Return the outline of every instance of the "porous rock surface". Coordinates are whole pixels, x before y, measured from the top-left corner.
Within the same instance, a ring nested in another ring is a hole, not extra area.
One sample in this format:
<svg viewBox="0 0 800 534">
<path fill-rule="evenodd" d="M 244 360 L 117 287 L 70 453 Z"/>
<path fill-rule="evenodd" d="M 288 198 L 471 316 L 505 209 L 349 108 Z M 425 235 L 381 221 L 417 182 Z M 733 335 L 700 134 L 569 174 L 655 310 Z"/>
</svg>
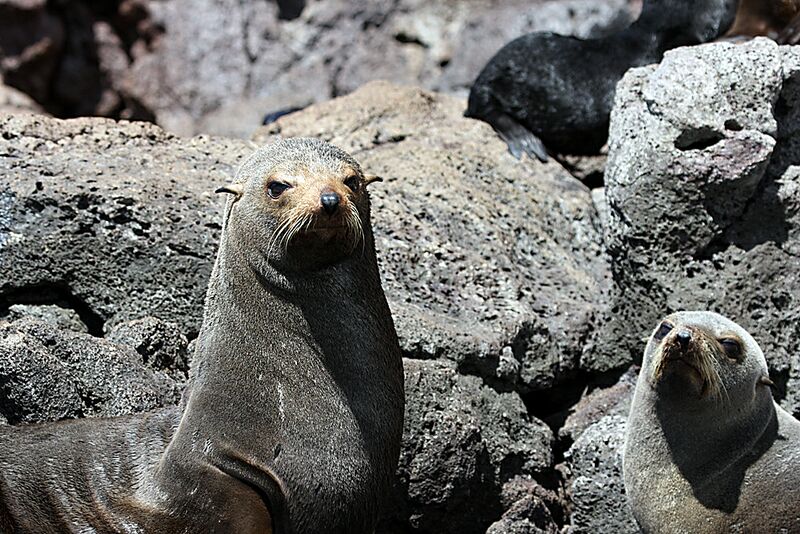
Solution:
<svg viewBox="0 0 800 534">
<path fill-rule="evenodd" d="M 373 221 L 384 285 L 405 354 L 419 358 L 443 357 L 457 361 L 462 372 L 478 374 L 501 387 L 516 387 L 522 391 L 544 389 L 575 371 L 600 304 L 607 274 L 597 215 L 589 190 L 557 164 L 520 163 L 508 154 L 505 146 L 486 123 L 461 117 L 464 102 L 456 98 L 374 81 L 351 95 L 315 106 L 304 113 L 292 114 L 257 132 L 256 141 L 267 142 L 273 135 L 321 137 L 354 154 L 367 171 L 382 176 L 385 181 L 372 187 Z"/>
<path fill-rule="evenodd" d="M 623 365 L 633 359 L 640 360 L 643 343 L 660 318 L 675 310 L 710 309 L 728 316 L 750 331 L 763 349 L 785 409 L 800 415 L 800 365 L 796 344 L 800 331 L 800 123 L 800 48 L 779 46 L 763 37 L 745 44 L 718 43 L 669 51 L 660 65 L 630 70 L 619 85 L 610 130 L 610 145 L 605 193 L 609 207 L 606 239 L 612 263 L 613 278 L 608 315 L 592 353 L 585 356 L 610 364 Z M 586 367 L 602 367 L 585 361 Z"/>
<path fill-rule="evenodd" d="M 553 463 L 551 430 L 542 422 L 528 415 L 520 396 L 514 392 L 500 393 L 485 385 L 478 378 L 459 374 L 450 362 L 405 359 L 406 408 L 403 444 L 398 472 L 399 484 L 405 497 L 394 501 L 400 505 L 393 518 L 399 523 L 410 516 L 409 526 L 420 532 L 455 533 L 483 532 L 502 512 L 501 491 L 503 484 L 516 475 L 537 475 L 549 470 Z"/>
<path fill-rule="evenodd" d="M 634 534 L 640 532 L 627 502 L 622 474 L 622 461 L 627 415 L 607 415 L 586 429 L 565 454 L 571 473 L 570 485 L 568 491 L 571 508 L 570 523 L 567 531 L 573 534 L 612 533 L 619 534 Z"/>
<path fill-rule="evenodd" d="M 0 414 L 10 424 L 54 421 L 67 418 L 98 416 L 116 416 L 151 410 L 176 403 L 180 397 L 180 386 L 155 365 L 148 365 L 133 348 L 83 334 L 61 329 L 54 325 L 27 317 L 11 322 L 0 322 Z"/>
<path fill-rule="evenodd" d="M 421 0 L 384 0 L 356 3 L 343 0 L 312 0 L 297 3 L 301 9 L 282 14 L 277 2 L 240 2 L 236 0 L 172 0 L 146 2 L 153 24 L 163 29 L 163 34 L 146 51 L 136 56 L 125 78 L 126 92 L 153 112 L 159 125 L 183 135 L 202 132 L 248 136 L 258 125 L 266 112 L 323 101 L 352 91 L 371 80 L 382 79 L 447 92 L 465 92 L 494 53 L 506 42 L 527 32 L 545 30 L 588 36 L 624 27 L 633 17 L 628 0 L 536 0 L 448 0 L 440 3 Z"/>
<path fill-rule="evenodd" d="M 395 509 L 385 518 L 386 532 L 483 532 L 504 513 L 506 522 L 542 521 L 563 511 L 563 503 L 537 496 L 504 503 L 501 488 L 513 477 L 526 474 L 554 486 L 552 431 L 528 411 L 517 392 L 545 388 L 574 374 L 608 275 L 590 191 L 556 164 L 520 163 L 513 159 L 488 125 L 462 117 L 462 100 L 377 82 L 345 98 L 292 115 L 259 138 L 267 142 L 281 128 L 284 135 L 318 135 L 343 147 L 386 181 L 372 187 L 374 225 L 384 283 L 407 358 L 408 412 Z M 143 369 L 154 365 L 167 384 L 179 387 L 185 376 L 186 342 L 200 326 L 204 292 L 218 241 L 223 200 L 210 191 L 232 179 L 237 164 L 253 147 L 247 142 L 213 138 L 180 139 L 152 125 L 95 119 L 58 120 L 40 116 L 16 115 L 0 118 L 0 172 L 7 178 L 0 186 L 0 315 L 39 313 L 47 305 L 76 311 L 89 332 L 97 336 L 94 360 L 113 348 Z M 55 392 L 59 361 L 48 362 L 50 381 L 30 397 L 18 381 L 9 384 L 30 421 L 101 414 L 86 407 L 77 384 L 60 381 L 62 405 L 50 407 L 43 391 Z M 112 413 L 149 409 L 168 400 L 158 397 L 149 402 L 121 401 Z M 16 348 L 8 354 L 16 359 L 27 352 Z M 149 314 L 176 326 L 141 318 Z M 8 422 L 19 423 L 23 418 L 13 414 Z"/>
</svg>

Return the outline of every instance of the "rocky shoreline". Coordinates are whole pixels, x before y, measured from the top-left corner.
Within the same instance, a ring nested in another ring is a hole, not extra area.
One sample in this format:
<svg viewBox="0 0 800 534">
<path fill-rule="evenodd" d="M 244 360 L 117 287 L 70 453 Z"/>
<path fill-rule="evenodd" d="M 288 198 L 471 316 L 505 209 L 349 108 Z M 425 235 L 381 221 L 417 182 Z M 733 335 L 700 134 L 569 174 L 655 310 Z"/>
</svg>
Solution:
<svg viewBox="0 0 800 534">
<path fill-rule="evenodd" d="M 405 356 L 407 413 L 394 509 L 387 512 L 381 533 L 637 532 L 626 506 L 621 476 L 622 437 L 643 339 L 661 316 L 673 310 L 699 308 L 720 311 L 751 331 L 765 351 L 781 406 L 800 416 L 800 354 L 793 346 L 800 330 L 800 110 L 800 51 L 758 38 L 746 44 L 719 43 L 670 51 L 661 64 L 630 71 L 618 88 L 603 189 L 590 190 L 557 163 L 517 162 L 487 124 L 463 118 L 464 99 L 415 87 L 373 81 L 346 96 L 316 104 L 257 131 L 252 140 L 260 145 L 277 136 L 316 136 L 340 146 L 385 180 L 371 191 L 376 244 L 384 285 Z M 179 137 L 151 124 L 92 118 L 61 120 L 42 115 L 6 114 L 0 116 L 0 313 L 0 418 L 11 424 L 134 413 L 179 401 L 219 235 L 222 200 L 211 191 L 227 182 L 254 142 L 225 137 Z"/>
</svg>

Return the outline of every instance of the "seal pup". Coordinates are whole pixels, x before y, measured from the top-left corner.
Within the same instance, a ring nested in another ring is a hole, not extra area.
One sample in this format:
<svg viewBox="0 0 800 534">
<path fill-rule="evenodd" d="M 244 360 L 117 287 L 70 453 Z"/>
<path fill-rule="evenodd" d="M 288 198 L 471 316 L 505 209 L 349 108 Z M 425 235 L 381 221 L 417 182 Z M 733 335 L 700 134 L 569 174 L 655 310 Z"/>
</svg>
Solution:
<svg viewBox="0 0 800 534">
<path fill-rule="evenodd" d="M 800 423 L 774 402 L 765 358 L 757 343 L 743 327 L 713 312 L 680 312 L 668 316 L 655 329 L 646 347 L 628 421 L 623 461 L 624 483 L 633 513 L 641 528 L 647 533 L 800 532 Z"/>
<path fill-rule="evenodd" d="M 571 154 L 597 154 L 607 140 L 609 119 L 613 104 L 616 84 L 629 68 L 659 62 L 665 51 L 679 46 L 703 43 L 722 35 L 730 26 L 735 16 L 737 0 L 644 0 L 640 17 L 628 28 L 614 35 L 595 39 L 585 39 L 542 32 L 531 33 L 518 38 L 503 47 L 486 65 L 471 88 L 465 116 L 489 122 L 507 144 L 511 153 L 519 159 L 524 153 L 546 162 L 548 152 Z"/>
<path fill-rule="evenodd" d="M 218 189 L 229 194 L 218 253 L 210 281 L 190 382 L 181 407 L 124 418 L 81 420 L 0 430 L 0 525 L 4 531 L 21 532 L 95 531 L 99 532 L 372 533 L 392 481 L 399 455 L 404 405 L 403 372 L 400 348 L 379 276 L 370 221 L 369 184 L 378 178 L 365 175 L 354 158 L 327 143 L 311 139 L 287 139 L 258 150 L 242 164 L 235 183 Z"/>
</svg>

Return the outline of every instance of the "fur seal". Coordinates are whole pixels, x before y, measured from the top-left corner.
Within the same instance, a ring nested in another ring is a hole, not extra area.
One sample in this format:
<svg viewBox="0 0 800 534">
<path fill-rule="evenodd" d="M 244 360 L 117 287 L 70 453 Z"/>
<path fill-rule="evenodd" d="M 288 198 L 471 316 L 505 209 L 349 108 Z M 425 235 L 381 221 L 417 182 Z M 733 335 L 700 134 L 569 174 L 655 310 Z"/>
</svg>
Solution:
<svg viewBox="0 0 800 534">
<path fill-rule="evenodd" d="M 800 40 L 800 0 L 741 0 L 733 25 L 728 33 L 730 37 L 743 36 L 766 36 L 775 40 L 780 44 L 797 44 Z"/>
<path fill-rule="evenodd" d="M 365 175 L 354 158 L 327 143 L 311 139 L 287 139 L 259 149 L 242 164 L 235 183 L 218 190 L 229 194 L 219 249 L 209 285 L 191 379 L 181 407 L 123 418 L 68 421 L 0 430 L 0 529 L 6 532 L 95 532 L 372 533 L 395 472 L 399 455 L 404 409 L 403 367 L 398 340 L 379 278 L 370 219 L 370 204 L 366 187 L 378 178 Z"/>
<path fill-rule="evenodd" d="M 665 51 L 679 46 L 697 44 L 712 40 L 726 31 L 733 21 L 738 0 L 645 0 L 640 17 L 628 28 L 614 35 L 595 39 L 586 39 L 541 32 L 524 35 L 504 46 L 486 65 L 471 88 L 465 116 L 489 122 L 507 144 L 511 153 L 519 159 L 525 153 L 546 162 L 548 151 L 567 154 L 597 154 L 607 140 L 609 119 L 617 83 L 629 68 L 660 62 Z"/>
<path fill-rule="evenodd" d="M 800 423 L 773 401 L 765 358 L 757 343 L 743 327 L 713 312 L 680 312 L 668 316 L 656 328 L 647 345 L 629 416 L 623 462 L 624 482 L 633 513 L 645 533 L 800 532 Z"/>
</svg>

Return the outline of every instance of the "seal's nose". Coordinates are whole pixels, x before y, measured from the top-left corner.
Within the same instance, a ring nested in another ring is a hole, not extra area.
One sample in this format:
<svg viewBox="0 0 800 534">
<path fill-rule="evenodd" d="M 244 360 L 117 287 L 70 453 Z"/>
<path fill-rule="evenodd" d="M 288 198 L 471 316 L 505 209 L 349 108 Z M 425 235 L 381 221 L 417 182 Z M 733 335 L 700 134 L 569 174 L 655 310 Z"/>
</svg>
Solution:
<svg viewBox="0 0 800 534">
<path fill-rule="evenodd" d="M 692 337 L 691 332 L 685 330 L 681 330 L 675 335 L 682 349 L 686 349 L 690 342 Z"/>
<path fill-rule="evenodd" d="M 340 202 L 340 196 L 335 192 L 328 191 L 321 194 L 320 200 L 323 208 L 327 214 L 331 215 L 336 212 Z"/>
</svg>

